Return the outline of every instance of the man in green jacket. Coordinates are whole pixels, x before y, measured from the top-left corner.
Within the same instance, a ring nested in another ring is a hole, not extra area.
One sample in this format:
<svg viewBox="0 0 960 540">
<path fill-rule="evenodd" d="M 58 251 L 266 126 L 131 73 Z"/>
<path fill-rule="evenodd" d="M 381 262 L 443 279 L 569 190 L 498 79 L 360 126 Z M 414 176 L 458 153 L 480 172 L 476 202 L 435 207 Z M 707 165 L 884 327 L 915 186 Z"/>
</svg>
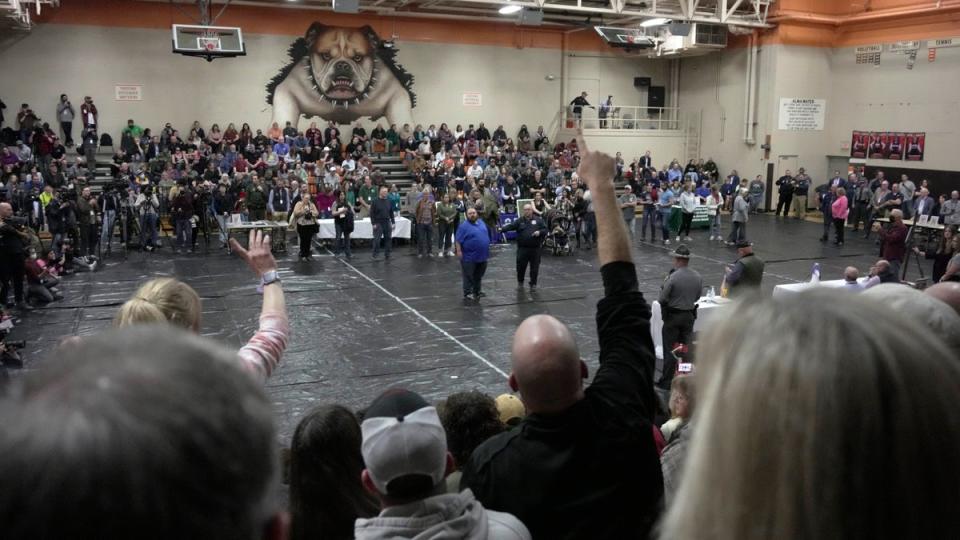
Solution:
<svg viewBox="0 0 960 540">
<path fill-rule="evenodd" d="M 733 298 L 743 296 L 750 293 L 759 291 L 763 275 L 765 262 L 753 253 L 752 246 L 749 242 L 742 240 L 737 243 L 738 259 L 732 266 L 727 267 L 725 281 L 729 290 L 728 297 Z"/>
</svg>

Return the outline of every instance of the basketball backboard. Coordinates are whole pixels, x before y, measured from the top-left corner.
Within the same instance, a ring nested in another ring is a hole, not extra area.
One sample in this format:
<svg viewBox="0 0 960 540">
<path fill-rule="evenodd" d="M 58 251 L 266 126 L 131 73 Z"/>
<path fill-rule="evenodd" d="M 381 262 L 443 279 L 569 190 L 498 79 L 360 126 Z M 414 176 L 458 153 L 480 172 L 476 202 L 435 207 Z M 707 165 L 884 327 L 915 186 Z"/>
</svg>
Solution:
<svg viewBox="0 0 960 540">
<path fill-rule="evenodd" d="M 172 28 L 173 52 L 189 56 L 201 56 L 212 62 L 213 58 L 242 56 L 246 54 L 243 40 L 242 29 L 235 27 L 225 27 L 190 25 L 179 25 L 175 24 Z"/>
</svg>

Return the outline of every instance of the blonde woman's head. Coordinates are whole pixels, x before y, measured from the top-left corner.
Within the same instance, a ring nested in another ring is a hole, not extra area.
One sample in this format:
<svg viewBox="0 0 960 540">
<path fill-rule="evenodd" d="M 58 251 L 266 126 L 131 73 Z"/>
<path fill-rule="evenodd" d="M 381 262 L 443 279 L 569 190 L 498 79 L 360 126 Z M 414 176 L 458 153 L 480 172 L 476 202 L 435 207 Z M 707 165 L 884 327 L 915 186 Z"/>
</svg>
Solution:
<svg viewBox="0 0 960 540">
<path fill-rule="evenodd" d="M 669 409 L 672 417 L 687 419 L 693 414 L 696 400 L 695 381 L 695 375 L 684 375 L 673 378 L 671 384 L 671 391 L 668 404 Z"/>
<path fill-rule="evenodd" d="M 201 306 L 200 299 L 195 290 L 188 285 L 174 278 L 158 278 L 145 283 L 120 309 L 114 320 L 115 326 L 123 326 L 164 322 L 193 331 L 198 333 L 200 326 Z"/>
<path fill-rule="evenodd" d="M 960 513 L 956 512 L 956 480 L 960 475 L 960 411 L 955 402 L 960 390 L 960 361 L 926 326 L 877 300 L 851 293 L 839 296 L 836 290 L 814 290 L 789 297 L 733 307 L 734 313 L 710 327 L 698 350 L 710 352 L 698 363 L 699 398 L 689 452 L 675 501 L 683 501 L 667 510 L 660 538 L 733 540 L 827 538 L 861 538 L 882 539 L 958 537 Z"/>
</svg>

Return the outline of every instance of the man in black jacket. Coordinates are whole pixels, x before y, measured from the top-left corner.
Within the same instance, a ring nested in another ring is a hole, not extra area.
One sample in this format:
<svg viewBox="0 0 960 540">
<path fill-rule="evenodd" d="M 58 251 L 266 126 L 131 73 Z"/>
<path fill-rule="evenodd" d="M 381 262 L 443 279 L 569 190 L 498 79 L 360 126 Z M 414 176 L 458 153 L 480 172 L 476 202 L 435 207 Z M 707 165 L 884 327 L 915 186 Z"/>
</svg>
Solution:
<svg viewBox="0 0 960 540">
<path fill-rule="evenodd" d="M 474 450 L 464 469 L 460 488 L 470 488 L 486 508 L 509 512 L 525 523 L 535 539 L 636 539 L 649 537 L 660 512 L 663 481 L 651 423 L 655 407 L 652 380 L 655 360 L 650 332 L 650 309 L 639 290 L 628 235 L 614 192 L 615 161 L 611 156 L 588 150 L 581 134 L 577 136 L 582 159 L 577 173 L 586 181 L 593 196 L 599 234 L 598 253 L 605 294 L 598 304 L 596 318 L 600 349 L 600 366 L 590 387 L 582 388 L 588 374 L 570 330 L 551 316 L 539 315 L 526 319 L 518 328 L 513 340 L 510 387 L 519 392 L 530 414 L 518 427 L 492 438 Z"/>
<path fill-rule="evenodd" d="M 775 182 L 778 187 L 778 201 L 775 215 L 778 217 L 782 214 L 785 219 L 788 215 L 790 210 L 795 188 L 795 182 L 790 170 L 787 170 L 785 175 L 781 177 Z"/>
<path fill-rule="evenodd" d="M 6 304 L 11 281 L 14 291 L 16 306 L 20 311 L 29 311 L 33 309 L 25 302 L 24 289 L 24 266 L 26 250 L 25 246 L 29 241 L 29 237 L 23 230 L 23 223 L 16 223 L 12 206 L 6 202 L 1 202 L 0 207 L 0 284 L 0 303 Z"/>
<path fill-rule="evenodd" d="M 518 287 L 523 287 L 527 266 L 530 265 L 530 290 L 536 290 L 541 256 L 541 247 L 547 231 L 545 220 L 542 216 L 534 215 L 532 204 L 524 204 L 522 217 L 513 221 L 502 228 L 504 232 L 512 230 L 517 231 L 517 273 Z"/>
<path fill-rule="evenodd" d="M 390 201 L 387 199 L 388 187 L 381 187 L 378 194 L 378 198 L 373 199 L 370 205 L 370 219 L 373 229 L 373 235 L 372 244 L 373 250 L 372 257 L 377 259 L 381 246 L 381 238 L 384 245 L 385 254 L 385 258 L 389 260 L 391 253 L 393 228 L 395 221 Z"/>
<path fill-rule="evenodd" d="M 595 108 L 589 104 L 586 98 L 588 94 L 585 90 L 581 95 L 572 100 L 570 104 L 575 119 L 579 128 L 582 122 L 582 111 L 584 107 Z"/>
</svg>

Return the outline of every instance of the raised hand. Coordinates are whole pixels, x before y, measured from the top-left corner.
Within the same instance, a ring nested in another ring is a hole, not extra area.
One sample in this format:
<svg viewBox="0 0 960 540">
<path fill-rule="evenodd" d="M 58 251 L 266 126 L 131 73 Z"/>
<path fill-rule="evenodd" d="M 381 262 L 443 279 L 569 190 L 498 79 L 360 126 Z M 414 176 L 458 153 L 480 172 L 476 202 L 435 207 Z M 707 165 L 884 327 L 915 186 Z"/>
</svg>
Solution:
<svg viewBox="0 0 960 540">
<path fill-rule="evenodd" d="M 241 258 L 245 260 L 252 270 L 260 277 L 266 272 L 277 269 L 276 262 L 271 251 L 271 237 L 265 234 L 260 230 L 251 230 L 249 235 L 248 248 L 244 249 L 233 237 L 229 240 L 232 251 L 236 252 Z"/>
<path fill-rule="evenodd" d="M 576 137 L 577 145 L 580 156 L 580 161 L 577 172 L 580 177 L 584 180 L 591 191 L 596 191 L 604 187 L 612 189 L 615 175 L 616 162 L 614 158 L 601 152 L 589 150 L 583 138 L 582 130 L 578 130 Z"/>
</svg>

